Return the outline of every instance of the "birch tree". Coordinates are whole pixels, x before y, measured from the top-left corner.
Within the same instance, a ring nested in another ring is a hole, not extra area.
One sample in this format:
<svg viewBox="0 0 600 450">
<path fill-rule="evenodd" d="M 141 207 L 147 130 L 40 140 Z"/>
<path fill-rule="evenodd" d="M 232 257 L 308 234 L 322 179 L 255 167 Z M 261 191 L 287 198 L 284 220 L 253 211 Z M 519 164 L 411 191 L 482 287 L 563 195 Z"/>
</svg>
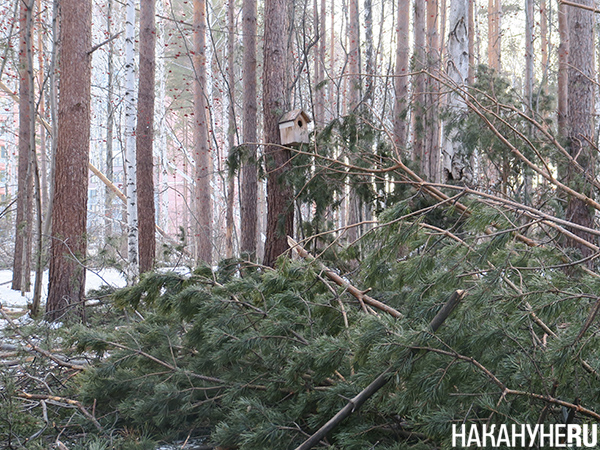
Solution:
<svg viewBox="0 0 600 450">
<path fill-rule="evenodd" d="M 161 169 L 159 196 L 158 215 L 161 228 L 166 230 L 168 226 L 169 206 L 169 199 L 167 145 L 167 136 L 165 119 L 166 107 L 165 109 L 166 86 L 165 53 L 165 25 L 164 20 L 160 20 L 157 25 L 156 66 L 157 92 L 157 100 L 155 106 L 155 116 L 154 121 L 156 125 L 156 135 L 155 142 Z M 164 17 L 165 11 L 164 0 L 158 0 L 156 7 L 157 16 Z"/>
<path fill-rule="evenodd" d="M 138 243 L 138 225 L 136 156 L 135 152 L 136 146 L 136 139 L 135 135 L 136 127 L 135 72 L 134 48 L 135 44 L 135 0 L 127 0 L 126 9 L 125 38 L 125 126 L 124 134 L 125 138 L 125 168 L 126 182 L 128 241 L 128 264 L 127 273 L 130 281 L 135 280 L 139 274 Z"/>
<path fill-rule="evenodd" d="M 465 104 L 461 92 L 465 87 L 468 76 L 469 59 L 468 48 L 468 0 L 452 0 L 450 5 L 448 47 L 448 56 L 446 64 L 446 72 L 449 79 L 452 83 L 453 90 L 448 95 L 447 105 L 455 120 L 460 120 L 460 116 L 467 113 Z M 443 164 L 444 174 L 447 179 L 471 182 L 473 177 L 469 161 L 463 146 L 457 136 L 458 132 L 456 128 L 448 124 L 449 133 L 445 137 L 443 145 Z"/>
</svg>

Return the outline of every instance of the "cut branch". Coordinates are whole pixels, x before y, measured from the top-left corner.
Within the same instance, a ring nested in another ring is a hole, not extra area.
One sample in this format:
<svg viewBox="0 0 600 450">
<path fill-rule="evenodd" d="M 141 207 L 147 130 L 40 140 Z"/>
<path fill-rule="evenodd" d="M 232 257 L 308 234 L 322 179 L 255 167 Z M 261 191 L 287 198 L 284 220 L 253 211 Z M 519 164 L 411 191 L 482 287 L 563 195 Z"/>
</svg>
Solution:
<svg viewBox="0 0 600 450">
<path fill-rule="evenodd" d="M 364 292 L 353 286 L 339 275 L 318 261 L 313 257 L 298 243 L 288 236 L 288 245 L 294 250 L 303 258 L 311 262 L 316 262 L 327 277 L 338 285 L 345 288 L 352 295 L 358 300 L 381 311 L 385 312 L 396 318 L 402 318 L 403 316 L 400 312 L 384 303 L 369 296 Z"/>
<path fill-rule="evenodd" d="M 30 394 L 26 392 L 20 392 L 16 394 L 20 398 L 31 400 L 41 400 L 45 401 L 49 400 L 51 401 L 63 403 L 74 407 L 78 409 L 87 418 L 92 422 L 99 431 L 104 431 L 103 428 L 94 416 L 78 401 L 62 397 L 55 396 L 51 395 L 35 394 Z"/>
</svg>

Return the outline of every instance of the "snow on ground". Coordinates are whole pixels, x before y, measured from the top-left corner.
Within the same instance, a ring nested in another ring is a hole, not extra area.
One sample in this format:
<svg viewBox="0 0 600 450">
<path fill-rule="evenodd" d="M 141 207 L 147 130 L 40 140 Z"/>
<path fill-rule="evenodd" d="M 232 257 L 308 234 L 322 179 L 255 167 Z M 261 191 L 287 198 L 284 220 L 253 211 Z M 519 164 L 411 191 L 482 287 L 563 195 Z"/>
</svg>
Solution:
<svg viewBox="0 0 600 450">
<path fill-rule="evenodd" d="M 21 310 L 26 308 L 28 303 L 32 303 L 32 292 L 28 293 L 23 297 L 20 292 L 11 290 L 12 271 L 8 270 L 0 270 L 0 303 L 4 308 Z M 114 269 L 107 269 L 97 270 L 89 269 L 86 275 L 86 292 L 93 289 L 97 289 L 102 286 L 107 285 L 115 287 L 122 287 L 126 285 L 126 281 L 121 273 Z M 42 303 L 44 303 L 47 295 L 48 283 L 48 271 L 45 271 L 42 286 Z M 33 286 L 35 275 L 32 272 L 31 282 L 33 291 Z"/>
</svg>

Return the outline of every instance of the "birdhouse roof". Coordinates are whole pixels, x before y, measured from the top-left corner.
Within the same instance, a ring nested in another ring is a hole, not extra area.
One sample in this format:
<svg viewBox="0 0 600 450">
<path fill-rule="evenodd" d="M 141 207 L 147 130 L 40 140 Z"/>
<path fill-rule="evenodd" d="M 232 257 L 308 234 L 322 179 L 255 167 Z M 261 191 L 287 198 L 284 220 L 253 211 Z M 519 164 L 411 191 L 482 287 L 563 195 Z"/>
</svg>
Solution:
<svg viewBox="0 0 600 450">
<path fill-rule="evenodd" d="M 279 125 L 288 122 L 292 122 L 296 120 L 299 116 L 303 117 L 306 123 L 310 123 L 312 121 L 310 117 L 304 110 L 300 109 L 295 109 L 284 114 L 279 121 Z"/>
</svg>

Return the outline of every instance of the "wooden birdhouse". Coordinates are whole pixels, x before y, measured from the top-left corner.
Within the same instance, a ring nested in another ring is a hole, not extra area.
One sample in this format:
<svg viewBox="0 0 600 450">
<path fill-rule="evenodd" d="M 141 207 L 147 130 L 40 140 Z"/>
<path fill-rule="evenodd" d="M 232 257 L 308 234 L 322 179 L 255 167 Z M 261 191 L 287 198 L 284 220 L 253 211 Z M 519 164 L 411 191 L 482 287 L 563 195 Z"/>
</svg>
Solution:
<svg viewBox="0 0 600 450">
<path fill-rule="evenodd" d="M 279 126 L 281 141 L 282 145 L 290 146 L 295 145 L 305 144 L 309 143 L 309 124 L 311 123 L 311 119 L 306 112 L 300 109 L 298 109 L 285 113 L 279 121 Z"/>
</svg>

